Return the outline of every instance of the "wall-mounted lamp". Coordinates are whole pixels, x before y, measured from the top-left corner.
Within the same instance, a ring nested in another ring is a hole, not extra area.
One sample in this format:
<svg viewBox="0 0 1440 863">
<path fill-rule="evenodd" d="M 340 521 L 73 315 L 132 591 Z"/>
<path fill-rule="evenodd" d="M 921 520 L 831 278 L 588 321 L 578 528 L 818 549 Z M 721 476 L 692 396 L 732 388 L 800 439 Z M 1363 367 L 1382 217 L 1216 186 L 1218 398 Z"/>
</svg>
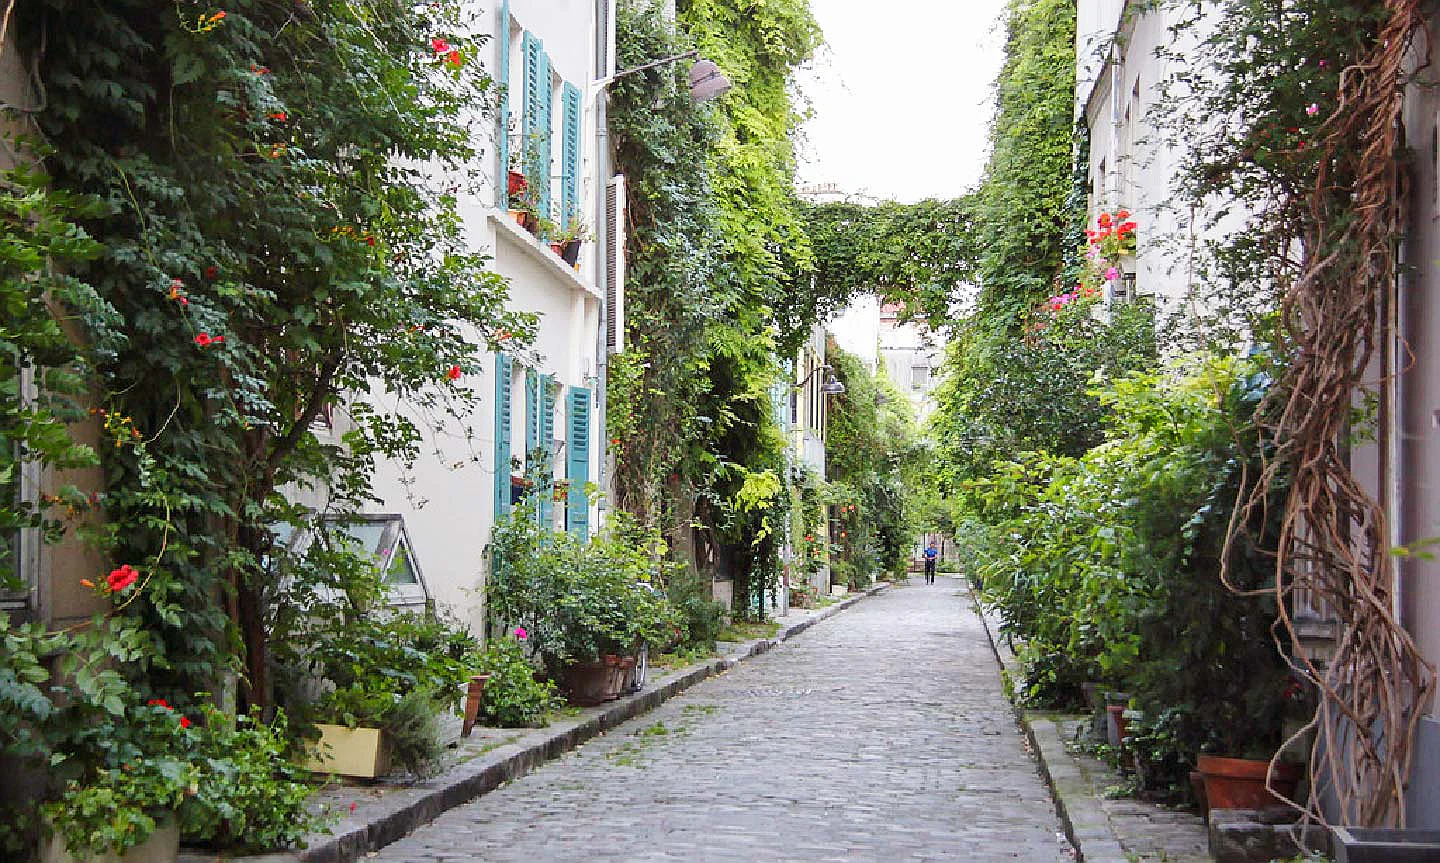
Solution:
<svg viewBox="0 0 1440 863">
<path fill-rule="evenodd" d="M 674 56 L 663 58 L 634 68 L 620 71 L 594 82 L 596 89 L 602 89 L 620 78 L 682 60 L 699 58 L 690 70 L 689 79 L 692 100 L 698 103 L 715 98 L 732 89 L 733 85 L 714 62 L 700 57 L 697 49 Z"/>
<path fill-rule="evenodd" d="M 795 391 L 803 388 L 817 372 L 828 372 L 828 378 L 821 387 L 821 392 L 828 395 L 835 394 L 843 394 L 846 390 L 845 385 L 833 373 L 833 367 L 829 364 L 823 364 L 813 369 L 798 383 L 792 386 Z"/>
</svg>

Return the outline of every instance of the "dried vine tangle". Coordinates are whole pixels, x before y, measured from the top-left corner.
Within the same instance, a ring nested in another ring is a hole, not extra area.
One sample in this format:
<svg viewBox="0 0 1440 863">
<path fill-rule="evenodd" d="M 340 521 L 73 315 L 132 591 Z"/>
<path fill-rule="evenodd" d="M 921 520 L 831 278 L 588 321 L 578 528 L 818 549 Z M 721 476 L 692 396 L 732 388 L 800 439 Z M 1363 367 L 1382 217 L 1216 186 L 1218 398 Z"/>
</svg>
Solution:
<svg viewBox="0 0 1440 863">
<path fill-rule="evenodd" d="M 1403 228 L 1405 178 L 1399 157 L 1404 86 L 1415 37 L 1423 29 L 1418 0 L 1385 0 L 1385 22 L 1367 56 L 1342 72 L 1338 109 L 1324 127 L 1316 182 L 1293 203 L 1307 214 L 1300 273 L 1286 289 L 1281 312 L 1292 347 L 1286 372 L 1259 412 L 1262 436 L 1274 447 L 1258 476 L 1246 486 L 1231 524 L 1228 544 L 1234 544 L 1284 489 L 1285 501 L 1275 560 L 1278 638 L 1289 638 L 1294 669 L 1318 687 L 1318 708 L 1306 730 L 1316 730 L 1311 756 L 1311 798 L 1301 807 L 1310 819 L 1326 822 L 1320 801 L 1330 796 L 1340 823 L 1372 826 L 1403 825 L 1406 818 L 1404 794 L 1418 722 L 1435 686 L 1435 674 L 1395 615 L 1397 571 L 1388 544 L 1385 511 L 1348 468 L 1344 443 L 1355 397 L 1376 350 L 1378 308 L 1397 267 L 1394 243 Z M 1322 601 L 1340 622 L 1337 643 L 1321 665 L 1305 654 L 1293 616 L 1295 597 L 1303 592 Z"/>
</svg>

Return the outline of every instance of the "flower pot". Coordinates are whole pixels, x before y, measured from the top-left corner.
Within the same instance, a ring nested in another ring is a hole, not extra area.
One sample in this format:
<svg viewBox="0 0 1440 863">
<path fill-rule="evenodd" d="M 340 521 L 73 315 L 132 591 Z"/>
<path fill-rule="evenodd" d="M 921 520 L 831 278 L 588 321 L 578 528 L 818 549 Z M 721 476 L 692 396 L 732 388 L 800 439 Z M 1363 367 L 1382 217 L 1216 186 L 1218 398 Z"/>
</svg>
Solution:
<svg viewBox="0 0 1440 863">
<path fill-rule="evenodd" d="M 1269 761 L 1200 755 L 1196 769 L 1203 775 L 1207 812 L 1212 809 L 1260 809 L 1270 806 L 1284 804 L 1265 786 Z M 1287 797 L 1292 797 L 1300 777 L 1300 767 L 1284 763 L 1275 765 L 1274 784 L 1277 791 Z"/>
<path fill-rule="evenodd" d="M 1120 764 L 1123 770 L 1133 770 L 1134 766 L 1130 751 L 1124 742 L 1128 736 L 1128 722 L 1130 717 L 1126 715 L 1129 711 L 1124 705 L 1107 704 L 1106 709 L 1109 719 L 1109 725 L 1113 732 L 1112 745 L 1120 749 Z"/>
<path fill-rule="evenodd" d="M 1204 776 L 1197 770 L 1189 772 L 1188 777 L 1193 796 L 1197 804 L 1202 811 L 1208 812 L 1209 808 L 1206 797 Z"/>
<path fill-rule="evenodd" d="M 636 658 L 632 656 L 606 655 L 602 658 L 612 675 L 615 694 L 610 700 L 617 698 L 628 689 L 631 682 L 631 676 L 636 664 Z"/>
<path fill-rule="evenodd" d="M 579 706 L 593 706 L 618 698 L 621 681 L 612 665 L 603 661 L 579 663 L 568 666 L 562 670 L 562 681 L 567 693 L 567 700 L 572 704 Z"/>
<path fill-rule="evenodd" d="M 527 214 L 526 210 L 512 209 L 508 211 L 510 216 L 519 226 L 524 227 L 527 219 Z"/>
<path fill-rule="evenodd" d="M 572 266 L 576 266 L 578 262 L 578 257 L 580 250 L 582 241 L 577 239 L 566 241 L 559 252 L 562 259 L 568 264 Z"/>
<path fill-rule="evenodd" d="M 538 236 L 540 228 L 540 220 L 538 215 L 525 210 L 522 227 L 533 235 Z"/>
<path fill-rule="evenodd" d="M 122 855 L 110 852 L 75 857 L 67 849 L 61 836 L 48 833 L 42 838 L 39 859 L 40 863 L 175 863 L 178 858 L 180 835 L 178 826 L 172 823 L 157 828 L 146 841 L 130 849 Z"/>
<path fill-rule="evenodd" d="M 312 771 L 361 778 L 375 778 L 386 775 L 389 769 L 389 747 L 380 728 L 351 728 L 342 725 L 316 724 L 321 736 L 318 742 L 309 748 L 305 768 Z"/>
<path fill-rule="evenodd" d="M 507 193 L 512 196 L 521 194 L 527 189 L 528 185 L 526 178 L 522 172 L 512 170 L 508 172 L 507 183 Z"/>
<path fill-rule="evenodd" d="M 549 245 L 553 252 L 558 256 L 562 256 L 563 252 L 564 244 L 559 242 L 550 242 Z"/>
<path fill-rule="evenodd" d="M 467 686 L 467 691 L 464 709 L 461 737 L 468 737 L 476 723 L 480 706 L 482 702 L 484 688 L 491 674 L 478 674 L 472 676 Z"/>
</svg>

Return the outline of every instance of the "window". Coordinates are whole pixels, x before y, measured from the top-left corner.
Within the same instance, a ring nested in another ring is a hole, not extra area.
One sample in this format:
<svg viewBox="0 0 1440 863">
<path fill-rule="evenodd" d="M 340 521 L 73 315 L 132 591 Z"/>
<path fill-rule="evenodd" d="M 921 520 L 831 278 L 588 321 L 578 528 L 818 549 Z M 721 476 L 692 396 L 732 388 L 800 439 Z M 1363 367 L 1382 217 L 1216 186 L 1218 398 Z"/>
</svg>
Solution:
<svg viewBox="0 0 1440 863">
<path fill-rule="evenodd" d="M 922 391 L 928 388 L 930 381 L 930 367 L 923 365 L 912 366 L 911 373 L 911 388 L 918 391 Z"/>
<path fill-rule="evenodd" d="M 420 608 L 428 603 L 429 595 L 402 516 L 397 514 L 363 514 L 348 516 L 328 515 L 320 517 L 318 534 L 322 532 L 328 542 L 350 546 L 355 552 L 370 554 L 389 588 L 391 606 L 405 608 Z M 316 539 L 317 530 L 305 529 L 292 534 L 287 528 L 276 530 L 277 542 L 288 546 L 291 553 L 300 554 Z"/>
<path fill-rule="evenodd" d="M 14 528 L 0 531 L 0 613 L 21 616 L 33 611 L 32 598 L 36 586 L 35 582 L 39 536 L 36 530 L 27 528 Z M 22 461 L 23 452 L 18 443 L 13 443 L 0 464 L 0 494 L 13 505 L 35 504 L 38 492 L 38 464 Z M 22 368 L 17 377 L 17 390 L 22 403 L 32 400 L 35 394 L 33 380 L 29 370 Z"/>
</svg>

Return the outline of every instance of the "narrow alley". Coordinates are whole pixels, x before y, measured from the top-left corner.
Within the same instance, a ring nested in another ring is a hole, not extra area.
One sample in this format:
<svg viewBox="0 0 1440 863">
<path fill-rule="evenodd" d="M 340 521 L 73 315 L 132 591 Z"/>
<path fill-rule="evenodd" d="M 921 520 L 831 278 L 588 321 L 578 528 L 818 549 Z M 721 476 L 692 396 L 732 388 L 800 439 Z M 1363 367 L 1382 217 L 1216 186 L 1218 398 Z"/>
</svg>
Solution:
<svg viewBox="0 0 1440 863">
<path fill-rule="evenodd" d="M 936 586 L 915 582 L 867 600 L 772 651 L 704 684 L 502 789 L 454 810 L 370 858 L 377 861 L 560 861 L 564 860 L 687 861 L 1065 861 L 1051 800 L 1026 750 L 1001 689 L 994 655 L 958 581 L 942 577 Z"/>
</svg>

